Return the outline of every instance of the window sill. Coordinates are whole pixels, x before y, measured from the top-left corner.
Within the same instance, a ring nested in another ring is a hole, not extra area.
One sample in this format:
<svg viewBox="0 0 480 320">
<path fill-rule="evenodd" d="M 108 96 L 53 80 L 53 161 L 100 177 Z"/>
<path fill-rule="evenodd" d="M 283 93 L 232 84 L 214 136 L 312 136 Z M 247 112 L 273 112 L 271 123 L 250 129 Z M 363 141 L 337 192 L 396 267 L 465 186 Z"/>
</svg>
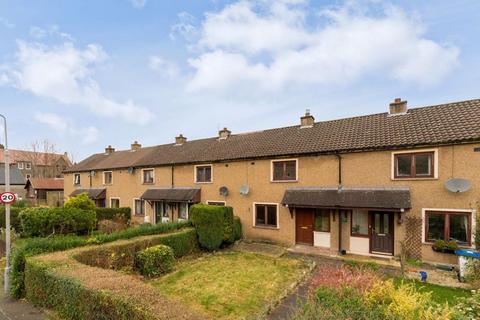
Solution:
<svg viewBox="0 0 480 320">
<path fill-rule="evenodd" d="M 145 217 L 145 214 L 139 214 L 135 213 L 134 216 L 135 217 Z"/>
<path fill-rule="evenodd" d="M 398 177 L 400 178 L 394 178 L 390 180 L 395 181 L 424 181 L 433 180 L 437 180 L 440 178 L 436 177 L 408 177 L 402 178 Z"/>
<path fill-rule="evenodd" d="M 330 231 L 321 231 L 313 230 L 314 233 L 318 233 L 329 234 L 332 232 Z"/>
<path fill-rule="evenodd" d="M 142 182 L 142 185 L 153 185 L 156 183 L 152 182 Z"/>
<path fill-rule="evenodd" d="M 458 249 L 475 249 L 475 247 L 472 243 L 472 245 L 468 245 L 469 244 L 465 245 L 458 245 Z M 422 244 L 423 245 L 429 246 L 433 246 L 434 244 L 434 242 L 427 242 L 423 241 Z"/>
<path fill-rule="evenodd" d="M 294 180 L 272 180 L 269 182 L 274 183 L 297 183 L 298 181 L 298 179 Z"/>
<path fill-rule="evenodd" d="M 205 182 L 201 182 L 195 181 L 195 184 L 213 184 L 213 181 Z"/>
<path fill-rule="evenodd" d="M 275 230 L 279 230 L 279 227 L 274 226 L 260 225 L 255 225 L 252 227 L 260 229 Z"/>
<path fill-rule="evenodd" d="M 352 237 L 363 238 L 369 238 L 370 236 L 368 235 L 354 234 L 349 235 Z"/>
</svg>

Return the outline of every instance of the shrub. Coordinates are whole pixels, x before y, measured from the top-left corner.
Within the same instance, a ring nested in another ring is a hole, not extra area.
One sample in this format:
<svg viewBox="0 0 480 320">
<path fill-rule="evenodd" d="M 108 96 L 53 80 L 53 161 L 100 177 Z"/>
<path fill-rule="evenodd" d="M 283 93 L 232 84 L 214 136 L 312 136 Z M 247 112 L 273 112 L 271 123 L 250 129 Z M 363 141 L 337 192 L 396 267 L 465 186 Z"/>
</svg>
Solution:
<svg viewBox="0 0 480 320">
<path fill-rule="evenodd" d="M 123 207 L 121 208 L 95 208 L 96 216 L 97 214 L 97 219 L 98 221 L 105 220 L 115 220 L 118 218 L 117 217 L 125 223 L 129 223 L 131 219 L 131 208 L 127 207 Z"/>
<path fill-rule="evenodd" d="M 116 222 L 111 220 L 102 220 L 97 222 L 97 228 L 100 232 L 108 234 L 122 230 L 126 229 L 127 226 L 123 223 Z"/>
<path fill-rule="evenodd" d="M 89 198 L 88 194 L 86 193 L 82 193 L 74 197 L 71 197 L 65 202 L 64 207 L 67 208 L 76 208 L 86 210 L 90 210 L 94 211 L 96 209 L 95 202 Z"/>
<path fill-rule="evenodd" d="M 240 218 L 237 216 L 235 216 L 233 222 L 233 226 L 234 240 L 236 241 L 241 239 L 243 235 L 242 232 L 242 227 Z"/>
<path fill-rule="evenodd" d="M 452 320 L 480 319 L 480 291 L 476 291 L 471 297 L 465 298 L 458 298 L 457 303 L 453 309 L 453 313 Z"/>
<path fill-rule="evenodd" d="M 235 239 L 234 228 L 233 223 L 234 225 L 234 219 L 233 208 L 228 206 L 224 206 L 222 207 L 223 211 L 223 217 L 224 233 L 224 237 L 223 241 L 227 244 L 231 244 L 234 243 Z"/>
<path fill-rule="evenodd" d="M 20 245 L 14 248 L 12 254 L 11 279 L 10 294 L 16 298 L 21 298 L 25 292 L 24 276 L 25 272 L 25 259 L 30 256 L 51 252 L 60 251 L 83 246 L 90 244 L 99 244 L 106 243 L 122 239 L 128 239 L 139 236 L 165 233 L 171 231 L 183 228 L 191 224 L 188 222 L 173 222 L 169 223 L 161 224 L 148 227 L 136 227 L 106 235 L 99 235 L 95 237 L 87 238 L 74 235 L 64 236 L 56 236 L 48 238 L 35 238 L 27 239 Z M 175 247 L 169 243 L 165 243 L 173 248 L 175 252 L 182 253 L 187 251 L 187 246 L 190 242 L 180 236 L 176 236 L 179 240 L 163 240 L 168 241 L 175 242 Z M 190 239 L 196 243 L 196 236 L 193 229 L 190 233 Z"/>
<path fill-rule="evenodd" d="M 224 207 L 220 206 L 214 206 L 198 204 L 191 207 L 189 212 L 191 220 L 196 229 L 201 247 L 210 251 L 218 250 L 224 240 Z"/>
<path fill-rule="evenodd" d="M 92 230 L 95 226 L 96 222 L 95 212 L 91 210 L 84 210 L 72 207 L 66 208 L 42 208 L 36 207 L 24 209 L 19 215 L 22 229 L 22 234 L 27 237 L 46 236 L 53 234 L 66 234 L 70 233 L 85 234 Z"/>
<path fill-rule="evenodd" d="M 61 318 L 68 319 L 97 320 L 95 319 L 144 320 L 150 320 L 155 317 L 147 311 L 137 302 L 128 300 L 112 293 L 101 290 L 97 290 L 86 287 L 74 279 L 61 275 L 51 270 L 45 263 L 29 261 L 25 277 L 25 281 L 28 285 L 27 296 L 28 301 L 35 305 L 48 308 L 53 308 Z"/>
<path fill-rule="evenodd" d="M 157 277 L 161 275 L 172 271 L 174 267 L 175 261 L 174 253 L 172 249 L 168 246 L 164 245 L 157 245 L 143 250 L 137 253 L 135 257 L 135 265 L 141 274 L 147 277 Z"/>
<path fill-rule="evenodd" d="M 17 231 L 17 232 L 21 230 L 20 220 L 19 218 L 19 214 L 23 209 L 24 208 L 20 207 L 11 206 L 10 211 L 10 221 L 11 227 Z M 5 210 L 5 206 L 1 204 L 0 209 L 0 225 L 1 229 L 6 227 L 6 223 L 5 221 L 6 217 Z"/>
</svg>

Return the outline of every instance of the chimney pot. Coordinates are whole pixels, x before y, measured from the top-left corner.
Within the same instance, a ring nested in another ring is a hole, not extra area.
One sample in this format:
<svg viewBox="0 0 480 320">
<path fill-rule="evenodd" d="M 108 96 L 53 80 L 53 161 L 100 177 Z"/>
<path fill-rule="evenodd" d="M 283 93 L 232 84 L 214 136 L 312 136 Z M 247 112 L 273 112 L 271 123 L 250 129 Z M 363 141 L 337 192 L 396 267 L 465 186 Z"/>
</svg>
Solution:
<svg viewBox="0 0 480 320">
<path fill-rule="evenodd" d="M 175 145 L 183 145 L 187 140 L 187 138 L 182 135 L 184 134 L 179 134 L 179 136 L 175 137 Z"/>
<path fill-rule="evenodd" d="M 219 139 L 226 139 L 231 135 L 231 131 L 229 130 L 225 127 L 223 129 L 219 131 Z"/>
<path fill-rule="evenodd" d="M 115 151 L 115 147 L 114 149 L 111 145 L 107 145 L 109 146 L 105 148 L 105 153 L 107 154 L 111 154 Z"/>
<path fill-rule="evenodd" d="M 308 128 L 313 126 L 315 121 L 314 117 L 310 114 L 310 109 L 306 109 L 305 115 L 301 117 L 301 128 Z"/>
<path fill-rule="evenodd" d="M 137 143 L 139 142 L 135 140 L 134 143 L 131 144 L 131 151 L 135 151 L 140 149 L 141 148 L 141 144 L 139 143 Z"/>
<path fill-rule="evenodd" d="M 407 107 L 407 101 L 400 98 L 396 98 L 395 100 L 394 98 L 394 102 L 390 103 L 389 108 L 389 114 L 392 115 L 404 114 L 407 113 L 408 108 Z"/>
</svg>

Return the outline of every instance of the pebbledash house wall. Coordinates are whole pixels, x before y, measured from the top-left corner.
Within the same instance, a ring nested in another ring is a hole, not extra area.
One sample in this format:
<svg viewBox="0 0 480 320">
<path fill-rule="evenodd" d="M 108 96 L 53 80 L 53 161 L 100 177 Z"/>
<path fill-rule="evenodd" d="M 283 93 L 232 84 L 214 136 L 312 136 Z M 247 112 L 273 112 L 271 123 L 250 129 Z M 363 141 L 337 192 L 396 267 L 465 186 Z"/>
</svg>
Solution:
<svg viewBox="0 0 480 320">
<path fill-rule="evenodd" d="M 395 213 L 394 248 L 394 256 L 400 253 L 400 241 L 407 240 L 410 246 L 422 260 L 435 262 L 456 263 L 456 256 L 434 252 L 431 248 L 431 244 L 424 243 L 423 236 L 424 224 L 422 220 L 423 209 L 440 209 L 463 210 L 472 212 L 472 230 L 475 224 L 480 198 L 480 152 L 473 152 L 480 144 L 475 143 L 411 149 L 347 153 L 341 154 L 342 162 L 342 186 L 347 187 L 410 187 L 412 208 L 401 215 L 401 220 Z M 288 209 L 280 204 L 286 189 L 293 187 L 338 187 L 338 159 L 336 155 L 320 155 L 316 156 L 304 156 L 282 159 L 297 159 L 298 169 L 296 182 L 271 182 L 272 159 L 250 160 L 212 163 L 212 183 L 194 183 L 194 165 L 176 165 L 174 169 L 174 187 L 201 187 L 201 202 L 214 201 L 225 201 L 227 206 L 232 206 L 236 215 L 241 219 L 245 237 L 251 239 L 264 239 L 288 245 L 295 245 L 295 211 L 291 215 Z M 111 197 L 120 198 L 120 206 L 133 207 L 135 198 L 140 198 L 146 189 L 154 187 L 172 187 L 172 167 L 168 166 L 154 167 L 154 184 L 142 184 L 142 168 L 136 168 L 133 174 L 126 169 L 104 170 L 113 172 L 113 180 L 111 185 L 104 185 L 102 170 L 97 171 L 90 182 L 89 172 L 81 172 L 81 186 L 74 186 L 74 172 L 65 173 L 65 196 L 71 194 L 75 188 L 106 188 L 106 202 L 109 207 Z M 392 179 L 392 156 L 394 152 L 436 150 L 435 166 L 439 173 L 437 178 Z M 254 226 L 254 203 L 278 204 L 278 228 L 274 229 Z M 453 177 L 460 177 L 472 181 L 472 189 L 463 193 L 453 193 L 445 189 L 444 182 Z M 362 241 L 350 237 L 350 215 L 342 223 L 342 248 L 348 251 L 356 244 L 349 241 Z M 331 239 L 330 248 L 333 252 L 338 250 L 338 218 L 332 215 L 330 231 Z M 145 212 L 149 221 L 153 221 L 153 207 L 145 201 Z M 245 196 L 240 194 L 239 187 L 247 184 L 250 188 L 249 194 Z M 231 192 L 225 197 L 219 195 L 220 186 L 226 186 Z M 145 221 L 145 216 L 133 216 L 133 222 L 140 223 Z"/>
</svg>

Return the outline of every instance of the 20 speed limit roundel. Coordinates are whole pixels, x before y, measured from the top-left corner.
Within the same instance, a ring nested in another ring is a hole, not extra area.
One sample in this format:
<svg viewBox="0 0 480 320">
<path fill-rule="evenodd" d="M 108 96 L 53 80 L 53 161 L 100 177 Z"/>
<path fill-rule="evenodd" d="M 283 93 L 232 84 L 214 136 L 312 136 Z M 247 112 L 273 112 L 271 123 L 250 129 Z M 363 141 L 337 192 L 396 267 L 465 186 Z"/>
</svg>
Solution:
<svg viewBox="0 0 480 320">
<path fill-rule="evenodd" d="M 10 204 L 16 201 L 16 197 L 14 193 L 10 192 L 4 192 L 0 194 L 0 201 L 5 204 Z"/>
</svg>

